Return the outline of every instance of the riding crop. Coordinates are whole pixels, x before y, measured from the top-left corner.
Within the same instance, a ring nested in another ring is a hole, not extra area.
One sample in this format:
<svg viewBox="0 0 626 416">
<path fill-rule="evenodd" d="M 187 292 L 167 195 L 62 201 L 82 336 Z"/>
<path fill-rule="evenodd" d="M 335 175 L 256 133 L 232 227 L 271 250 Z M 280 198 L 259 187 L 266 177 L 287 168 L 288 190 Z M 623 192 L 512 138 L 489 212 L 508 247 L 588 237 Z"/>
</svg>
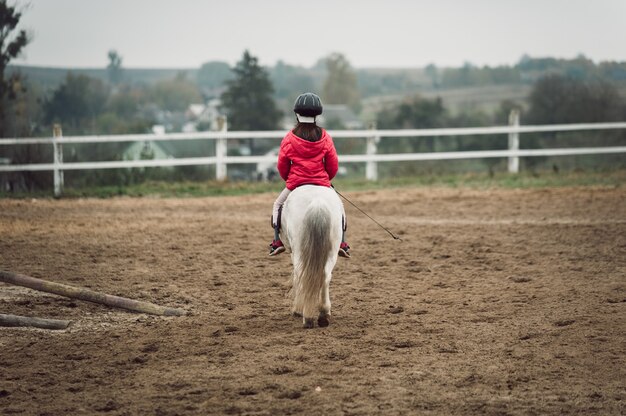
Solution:
<svg viewBox="0 0 626 416">
<path fill-rule="evenodd" d="M 347 198 L 343 195 L 333 186 L 333 188 L 338 195 L 344 199 L 359 211 L 367 217 L 384 230 L 388 233 L 396 240 L 402 241 L 402 239 L 393 234 L 391 231 L 382 225 Z"/>
</svg>

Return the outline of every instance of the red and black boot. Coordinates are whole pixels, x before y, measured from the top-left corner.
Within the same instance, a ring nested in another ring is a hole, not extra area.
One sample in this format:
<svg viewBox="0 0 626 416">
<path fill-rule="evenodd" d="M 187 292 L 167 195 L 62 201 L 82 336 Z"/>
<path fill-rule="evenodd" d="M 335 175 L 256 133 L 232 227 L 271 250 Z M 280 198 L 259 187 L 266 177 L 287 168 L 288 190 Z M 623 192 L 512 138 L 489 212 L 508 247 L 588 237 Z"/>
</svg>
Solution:
<svg viewBox="0 0 626 416">
<path fill-rule="evenodd" d="M 279 227 L 275 225 L 273 225 L 274 231 L 274 239 L 270 245 L 270 251 L 269 255 L 272 256 L 278 255 L 286 250 L 279 236 Z"/>
</svg>

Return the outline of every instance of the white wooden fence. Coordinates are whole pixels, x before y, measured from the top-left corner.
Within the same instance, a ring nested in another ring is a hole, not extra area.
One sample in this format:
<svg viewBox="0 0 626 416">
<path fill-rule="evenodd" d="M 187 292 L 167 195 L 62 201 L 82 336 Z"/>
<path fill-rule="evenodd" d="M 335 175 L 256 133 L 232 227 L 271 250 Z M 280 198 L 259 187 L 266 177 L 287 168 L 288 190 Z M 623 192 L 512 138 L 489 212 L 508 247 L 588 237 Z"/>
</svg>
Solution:
<svg viewBox="0 0 626 416">
<path fill-rule="evenodd" d="M 0 172 L 27 171 L 54 171 L 54 195 L 61 195 L 63 187 L 63 171 L 73 170 L 206 165 L 216 165 L 216 179 L 223 180 L 227 178 L 227 166 L 233 164 L 252 164 L 273 162 L 277 158 L 271 155 L 253 156 L 227 156 L 227 141 L 233 139 L 283 138 L 285 131 L 228 131 L 226 119 L 220 121 L 221 128 L 217 131 L 193 133 L 113 135 L 109 136 L 85 136 L 63 137 L 59 126 L 55 126 L 52 138 L 16 138 L 0 139 L 0 145 L 51 144 L 53 148 L 53 163 L 47 163 L 12 165 L 13 164 L 0 165 Z M 509 126 L 462 128 L 384 130 L 371 129 L 363 130 L 338 130 L 329 132 L 333 138 L 364 138 L 366 142 L 366 154 L 339 155 L 340 163 L 366 162 L 366 179 L 375 181 L 378 177 L 377 163 L 382 162 L 492 158 L 508 158 L 508 171 L 516 174 L 519 170 L 519 158 L 533 156 L 554 156 L 626 153 L 626 146 L 570 148 L 519 149 L 519 133 L 626 129 L 626 122 L 548 125 L 520 126 L 518 113 L 514 111 L 510 117 Z M 63 144 L 161 141 L 163 140 L 173 141 L 180 140 L 215 140 L 215 156 L 203 157 L 168 159 L 78 162 L 63 163 Z M 485 135 L 508 134 L 508 150 L 496 150 L 391 154 L 377 154 L 377 145 L 381 138 Z"/>
</svg>

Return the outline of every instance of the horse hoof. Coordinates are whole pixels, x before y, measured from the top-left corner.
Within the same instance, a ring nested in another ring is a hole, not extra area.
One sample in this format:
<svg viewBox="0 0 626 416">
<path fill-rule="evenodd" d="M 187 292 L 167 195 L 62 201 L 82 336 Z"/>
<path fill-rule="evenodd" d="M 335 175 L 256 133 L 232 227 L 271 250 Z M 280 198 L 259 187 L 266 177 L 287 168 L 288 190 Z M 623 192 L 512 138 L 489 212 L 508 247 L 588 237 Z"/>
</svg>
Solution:
<svg viewBox="0 0 626 416">
<path fill-rule="evenodd" d="M 320 315 L 318 318 L 318 326 L 321 327 L 325 327 L 329 326 L 330 322 L 329 316 L 327 315 Z"/>
<path fill-rule="evenodd" d="M 312 318 L 305 318 L 304 321 L 303 327 L 306 329 L 310 329 L 314 327 L 314 319 Z"/>
<path fill-rule="evenodd" d="M 292 312 L 292 317 L 300 318 L 302 317 L 302 313 L 297 312 L 295 311 Z"/>
</svg>

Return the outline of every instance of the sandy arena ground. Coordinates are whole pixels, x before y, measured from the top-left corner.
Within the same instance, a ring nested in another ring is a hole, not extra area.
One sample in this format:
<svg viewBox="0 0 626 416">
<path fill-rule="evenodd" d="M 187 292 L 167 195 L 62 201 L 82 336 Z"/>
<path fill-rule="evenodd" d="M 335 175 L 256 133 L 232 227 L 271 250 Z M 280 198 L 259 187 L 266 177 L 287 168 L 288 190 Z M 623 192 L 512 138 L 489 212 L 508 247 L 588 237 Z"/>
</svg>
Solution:
<svg viewBox="0 0 626 416">
<path fill-rule="evenodd" d="M 404 239 L 399 243 L 347 204 L 353 258 L 339 259 L 332 281 L 333 318 L 329 328 L 301 329 L 301 320 L 291 317 L 287 283 L 292 268 L 288 254 L 268 259 L 266 248 L 272 234 L 267 221 L 275 195 L 184 199 L 0 200 L 0 269 L 187 310 L 188 317 L 163 317 L 138 314 L 0 283 L 0 313 L 73 320 L 68 330 L 57 331 L 23 328 L 0 328 L 0 414 L 36 415 L 105 414 L 111 415 L 304 414 L 349 415 L 475 414 L 506 415 L 584 414 L 613 415 L 626 414 L 626 187 L 616 188 L 570 188 L 527 190 L 409 189 L 345 193 L 353 201 Z"/>
</svg>

